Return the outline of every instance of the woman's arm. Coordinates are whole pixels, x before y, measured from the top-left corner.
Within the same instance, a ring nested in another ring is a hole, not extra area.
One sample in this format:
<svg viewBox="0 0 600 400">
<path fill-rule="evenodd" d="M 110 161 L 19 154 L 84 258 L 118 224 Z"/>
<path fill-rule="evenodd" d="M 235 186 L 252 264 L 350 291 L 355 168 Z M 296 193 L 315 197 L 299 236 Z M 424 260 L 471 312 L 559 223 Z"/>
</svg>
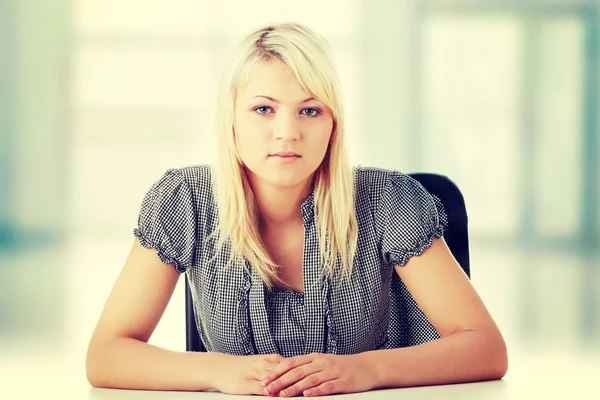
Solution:
<svg viewBox="0 0 600 400">
<path fill-rule="evenodd" d="M 168 390 L 201 390 L 212 389 L 215 376 L 221 369 L 220 364 L 225 355 L 217 353 L 192 353 L 171 351 L 154 346 L 147 343 L 164 312 L 176 286 L 180 274 L 172 266 L 163 264 L 154 250 L 144 248 L 136 238 L 133 246 L 124 266 L 109 296 L 89 344 L 86 362 L 87 377 L 90 384 L 97 387 Z"/>
<path fill-rule="evenodd" d="M 388 388 L 433 385 L 470 382 L 500 379 L 506 374 L 507 366 L 504 342 L 495 332 L 475 331 L 462 331 L 440 339 L 417 346 L 396 349 L 372 351 L 354 355 L 358 358 L 362 359 L 361 364 L 365 365 L 373 371 L 374 388 Z"/>
<path fill-rule="evenodd" d="M 223 361 L 224 354 L 220 353 L 175 352 L 154 346 L 142 341 L 126 337 L 118 337 L 90 346 L 87 359 L 87 375 L 89 383 L 95 387 L 129 389 L 156 390 L 189 391 L 199 391 L 213 389 L 218 365 Z"/>
<path fill-rule="evenodd" d="M 319 396 L 340 393 L 352 393 L 381 388 L 392 388 L 461 383 L 500 379 L 506 374 L 506 361 L 504 341 L 493 332 L 471 331 L 463 331 L 417 346 L 386 350 L 378 350 L 349 355 L 336 355 L 315 353 L 288 358 L 267 375 L 265 384 L 269 394 L 291 397 L 301 394 L 305 396 Z"/>
<path fill-rule="evenodd" d="M 393 387 L 462 382 L 503 378 L 507 371 L 508 363 L 506 344 L 501 333 L 484 304 L 460 266 L 455 259 L 443 239 L 434 238 L 430 247 L 417 257 L 411 257 L 404 267 L 394 267 L 416 302 L 440 335 L 440 339 L 414 347 L 366 353 L 365 358 L 377 357 L 383 385 Z"/>
<path fill-rule="evenodd" d="M 419 256 L 411 257 L 404 267 L 396 266 L 396 270 L 416 302 L 440 335 L 440 339 L 417 346 L 397 349 L 372 351 L 353 355 L 309 354 L 287 359 L 266 376 L 265 382 L 268 393 L 275 394 L 284 391 L 285 396 L 294 396 L 301 393 L 312 396 L 340 393 L 351 393 L 380 388 L 432 385 L 499 379 L 506 374 L 508 366 L 506 345 L 498 328 L 468 278 L 454 258 L 443 239 L 438 238 Z"/>
</svg>

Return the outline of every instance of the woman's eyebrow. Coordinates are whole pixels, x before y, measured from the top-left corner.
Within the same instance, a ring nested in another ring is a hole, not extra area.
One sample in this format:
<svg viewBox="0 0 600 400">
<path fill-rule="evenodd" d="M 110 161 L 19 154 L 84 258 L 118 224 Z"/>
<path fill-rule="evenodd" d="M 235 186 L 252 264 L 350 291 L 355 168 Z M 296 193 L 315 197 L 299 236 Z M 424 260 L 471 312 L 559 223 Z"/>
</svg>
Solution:
<svg viewBox="0 0 600 400">
<path fill-rule="evenodd" d="M 261 95 L 257 95 L 259 96 L 255 96 L 252 98 L 256 98 L 260 97 L 265 98 L 275 103 L 279 104 L 279 102 L 277 99 L 267 96 Z M 310 97 L 300 102 L 300 104 L 306 103 L 313 100 L 317 100 L 314 97 Z"/>
</svg>

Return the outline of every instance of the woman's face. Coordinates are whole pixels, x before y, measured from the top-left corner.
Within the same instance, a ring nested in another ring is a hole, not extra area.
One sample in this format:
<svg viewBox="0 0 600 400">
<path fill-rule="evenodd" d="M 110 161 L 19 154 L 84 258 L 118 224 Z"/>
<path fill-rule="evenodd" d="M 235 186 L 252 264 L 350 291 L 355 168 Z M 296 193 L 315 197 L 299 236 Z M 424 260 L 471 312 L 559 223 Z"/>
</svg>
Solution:
<svg viewBox="0 0 600 400">
<path fill-rule="evenodd" d="M 333 116 L 331 110 L 322 103 L 314 99 L 303 89 L 291 70 L 280 60 L 260 63 L 255 70 L 247 86 L 238 91 L 234 117 L 234 128 L 237 150 L 245 166 L 252 184 L 259 182 L 282 188 L 305 184 L 322 162 L 326 153 L 333 127 Z"/>
</svg>

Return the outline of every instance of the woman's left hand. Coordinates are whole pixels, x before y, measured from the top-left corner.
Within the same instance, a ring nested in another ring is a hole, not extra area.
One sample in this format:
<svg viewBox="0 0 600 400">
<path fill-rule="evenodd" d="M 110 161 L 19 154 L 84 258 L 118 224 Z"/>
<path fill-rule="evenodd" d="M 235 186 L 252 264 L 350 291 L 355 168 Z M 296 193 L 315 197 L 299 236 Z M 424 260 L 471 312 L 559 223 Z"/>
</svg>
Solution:
<svg viewBox="0 0 600 400">
<path fill-rule="evenodd" d="M 315 353 L 293 357 L 282 361 L 268 373 L 262 381 L 265 386 L 265 394 L 273 396 L 292 397 L 301 394 L 305 396 L 319 396 L 342 393 L 353 393 L 367 391 L 376 388 L 376 381 L 375 368 L 369 364 L 362 354 L 348 355 L 336 355 Z"/>
</svg>

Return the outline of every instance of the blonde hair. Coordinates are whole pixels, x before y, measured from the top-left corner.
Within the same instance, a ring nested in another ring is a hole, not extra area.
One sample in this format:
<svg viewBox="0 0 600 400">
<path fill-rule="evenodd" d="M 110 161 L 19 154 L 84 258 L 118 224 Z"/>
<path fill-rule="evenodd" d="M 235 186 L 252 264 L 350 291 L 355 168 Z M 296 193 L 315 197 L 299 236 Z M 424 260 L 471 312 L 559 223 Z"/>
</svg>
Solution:
<svg viewBox="0 0 600 400">
<path fill-rule="evenodd" d="M 259 231 L 259 215 L 253 193 L 235 145 L 234 134 L 234 111 L 237 92 L 247 84 L 254 70 L 260 63 L 275 60 L 283 61 L 293 72 L 305 91 L 331 109 L 334 121 L 330 143 L 323 161 L 314 173 L 314 215 L 318 233 L 321 261 L 323 265 L 321 277 L 333 277 L 339 261 L 342 278 L 350 276 L 357 246 L 358 228 L 355 213 L 354 198 L 355 194 L 353 171 L 347 156 L 340 83 L 326 40 L 305 26 L 295 23 L 285 23 L 266 26 L 251 33 L 242 43 L 228 63 L 219 88 L 217 107 L 217 160 L 213 175 L 213 186 L 218 211 L 218 227 L 210 237 L 217 236 L 219 250 L 227 241 L 231 246 L 227 267 L 235 257 L 244 256 L 261 277 L 268 288 L 281 281 L 277 274 L 277 266 L 263 244 Z"/>
</svg>

